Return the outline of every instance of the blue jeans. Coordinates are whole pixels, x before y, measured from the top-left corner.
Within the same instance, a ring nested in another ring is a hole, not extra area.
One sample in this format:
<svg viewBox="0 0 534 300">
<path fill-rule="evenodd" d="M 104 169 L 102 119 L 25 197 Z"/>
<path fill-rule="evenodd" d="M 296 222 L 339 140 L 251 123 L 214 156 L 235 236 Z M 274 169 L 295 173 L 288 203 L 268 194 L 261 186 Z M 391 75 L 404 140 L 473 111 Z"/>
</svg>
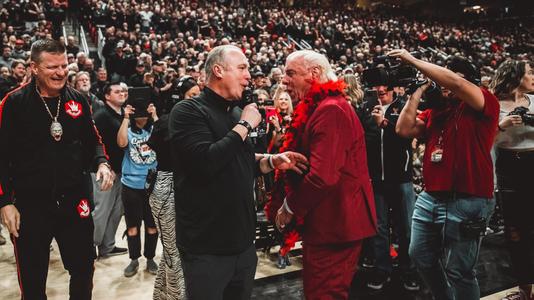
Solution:
<svg viewBox="0 0 534 300">
<path fill-rule="evenodd" d="M 459 195 L 455 198 L 448 196 L 437 198 L 424 191 L 419 196 L 415 204 L 412 228 L 412 237 L 409 249 L 409 253 L 422 278 L 430 289 L 436 300 L 448 299 L 465 300 L 480 300 L 480 293 L 475 271 L 475 267 L 478 257 L 481 238 L 464 236 L 460 229 L 460 222 L 475 219 L 482 217 L 489 221 L 495 206 L 495 200 L 491 198 L 483 198 L 464 195 Z"/>
<path fill-rule="evenodd" d="M 402 272 L 415 272 L 415 268 L 408 255 L 408 249 L 410 242 L 412 218 L 415 200 L 415 195 L 412 182 L 396 184 L 379 183 L 374 185 L 374 194 L 376 207 L 378 234 L 372 238 L 372 244 L 375 260 L 375 265 L 378 270 L 390 274 L 392 271 L 392 263 L 390 255 L 390 237 L 388 212 L 391 207 L 392 210 L 392 220 L 394 224 L 393 228 L 397 233 L 399 245 L 399 264 Z"/>
</svg>

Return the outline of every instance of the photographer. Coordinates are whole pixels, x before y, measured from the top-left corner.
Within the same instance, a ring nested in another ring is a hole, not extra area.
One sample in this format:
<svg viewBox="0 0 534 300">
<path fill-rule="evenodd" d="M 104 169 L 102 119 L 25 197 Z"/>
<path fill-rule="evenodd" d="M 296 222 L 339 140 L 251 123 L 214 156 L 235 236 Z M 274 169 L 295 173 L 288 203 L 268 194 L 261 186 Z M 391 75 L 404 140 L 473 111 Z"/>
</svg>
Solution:
<svg viewBox="0 0 534 300">
<path fill-rule="evenodd" d="M 403 286 L 406 290 L 413 291 L 419 290 L 419 286 L 415 278 L 415 268 L 408 255 L 408 247 L 410 242 L 411 220 L 414 208 L 415 196 L 412 180 L 413 175 L 411 138 L 405 138 L 398 135 L 394 130 L 401 111 L 406 103 L 394 93 L 393 88 L 382 85 L 374 87 L 377 92 L 378 99 L 370 99 L 362 105 L 362 123 L 365 133 L 368 166 L 372 182 L 376 207 L 378 230 L 377 235 L 371 238 L 370 242 L 375 261 L 375 267 L 367 283 L 367 287 L 373 290 L 382 290 L 385 284 L 390 281 L 393 269 L 390 253 L 390 224 L 389 219 L 390 213 L 394 223 L 392 227 L 397 234 L 399 247 L 399 259 Z"/>
<path fill-rule="evenodd" d="M 207 81 L 206 86 L 200 95 L 188 101 L 182 101 L 175 105 L 170 116 L 169 130 L 173 163 L 176 216 L 176 239 L 182 261 L 187 297 L 193 299 L 250 299 L 257 260 L 254 244 L 256 220 L 253 191 L 253 176 L 277 169 L 292 170 L 300 174 L 306 167 L 307 160 L 302 154 L 288 152 L 271 156 L 254 154 L 251 142 L 247 136 L 262 120 L 255 103 L 249 104 L 242 110 L 233 103 L 239 101 L 251 78 L 248 61 L 240 49 L 234 46 L 227 45 L 214 48 L 208 55 L 205 66 Z"/>
<path fill-rule="evenodd" d="M 480 293 L 474 268 L 478 257 L 481 239 L 495 205 L 493 197 L 493 168 L 490 152 L 497 129 L 499 105 L 494 95 L 475 84 L 478 71 L 469 61 L 460 57 L 453 57 L 447 64 L 448 69 L 417 59 L 405 50 L 393 50 L 387 55 L 397 57 L 416 68 L 443 88 L 439 103 L 417 115 L 417 108 L 423 93 L 431 84 L 426 84 L 415 91 L 402 111 L 396 126 L 397 133 L 401 136 L 409 138 L 417 137 L 426 139 L 423 168 L 425 191 L 420 194 L 415 204 L 412 222 L 412 233 L 409 253 L 423 279 L 436 299 L 480 299 Z M 446 253 L 446 261 L 442 261 L 442 253 Z"/>
<path fill-rule="evenodd" d="M 530 173 L 534 165 L 534 102 L 534 96 L 526 93 L 534 92 L 534 72 L 532 63 L 524 61 L 509 60 L 500 65 L 490 86 L 491 89 L 499 99 L 501 108 L 500 113 L 499 132 L 495 141 L 496 151 L 496 168 L 498 195 L 502 203 L 506 237 L 515 274 L 519 282 L 519 295 L 509 295 L 506 299 L 515 299 L 528 300 L 532 299 L 532 284 L 534 280 L 534 259 L 532 255 L 534 251 L 534 224 L 531 219 L 533 208 L 531 184 L 533 178 L 524 175 Z"/>
</svg>

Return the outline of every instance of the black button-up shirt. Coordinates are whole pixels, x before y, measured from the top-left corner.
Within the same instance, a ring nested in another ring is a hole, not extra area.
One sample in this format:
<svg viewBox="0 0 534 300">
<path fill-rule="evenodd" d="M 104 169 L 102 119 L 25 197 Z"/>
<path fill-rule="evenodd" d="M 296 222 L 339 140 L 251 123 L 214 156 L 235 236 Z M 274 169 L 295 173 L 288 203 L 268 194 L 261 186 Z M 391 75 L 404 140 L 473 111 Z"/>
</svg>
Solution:
<svg viewBox="0 0 534 300">
<path fill-rule="evenodd" d="M 241 113 L 239 109 L 207 87 L 201 94 L 192 100 L 181 101 L 172 110 L 169 122 L 175 188 L 177 245 L 180 249 L 193 254 L 229 255 L 241 253 L 253 244 L 255 233 L 255 215 L 253 189 L 254 176 L 259 170 L 254 157 L 253 148 L 248 138 L 244 143 L 239 134 L 232 130 L 239 120 Z"/>
</svg>

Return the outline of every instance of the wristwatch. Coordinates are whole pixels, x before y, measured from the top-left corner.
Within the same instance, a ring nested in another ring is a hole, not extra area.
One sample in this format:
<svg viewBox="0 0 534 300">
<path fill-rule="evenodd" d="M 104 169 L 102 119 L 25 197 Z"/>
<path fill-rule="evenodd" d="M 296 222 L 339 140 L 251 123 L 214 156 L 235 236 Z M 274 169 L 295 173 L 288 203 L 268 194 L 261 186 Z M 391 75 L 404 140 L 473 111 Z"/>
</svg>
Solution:
<svg viewBox="0 0 534 300">
<path fill-rule="evenodd" d="M 241 120 L 236 123 L 245 127 L 249 133 L 253 130 L 252 126 L 245 120 Z"/>
</svg>

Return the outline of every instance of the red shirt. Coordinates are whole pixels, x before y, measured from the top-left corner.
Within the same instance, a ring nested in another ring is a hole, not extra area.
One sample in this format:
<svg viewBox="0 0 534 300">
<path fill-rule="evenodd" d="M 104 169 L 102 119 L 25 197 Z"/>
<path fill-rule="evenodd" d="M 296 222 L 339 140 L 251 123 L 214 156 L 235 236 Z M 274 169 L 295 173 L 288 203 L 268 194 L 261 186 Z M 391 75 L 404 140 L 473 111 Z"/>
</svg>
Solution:
<svg viewBox="0 0 534 300">
<path fill-rule="evenodd" d="M 454 191 L 486 198 L 492 198 L 494 185 L 493 174 L 493 165 L 490 152 L 497 131 L 499 108 L 499 103 L 496 97 L 485 89 L 481 88 L 485 102 L 483 111 L 478 112 L 465 103 L 451 104 L 446 112 L 428 109 L 417 116 L 426 123 L 425 137 L 427 141 L 423 161 L 423 177 L 426 191 Z M 442 138 L 442 146 L 443 154 L 440 162 L 431 162 L 432 152 L 436 149 L 440 135 Z"/>
</svg>

